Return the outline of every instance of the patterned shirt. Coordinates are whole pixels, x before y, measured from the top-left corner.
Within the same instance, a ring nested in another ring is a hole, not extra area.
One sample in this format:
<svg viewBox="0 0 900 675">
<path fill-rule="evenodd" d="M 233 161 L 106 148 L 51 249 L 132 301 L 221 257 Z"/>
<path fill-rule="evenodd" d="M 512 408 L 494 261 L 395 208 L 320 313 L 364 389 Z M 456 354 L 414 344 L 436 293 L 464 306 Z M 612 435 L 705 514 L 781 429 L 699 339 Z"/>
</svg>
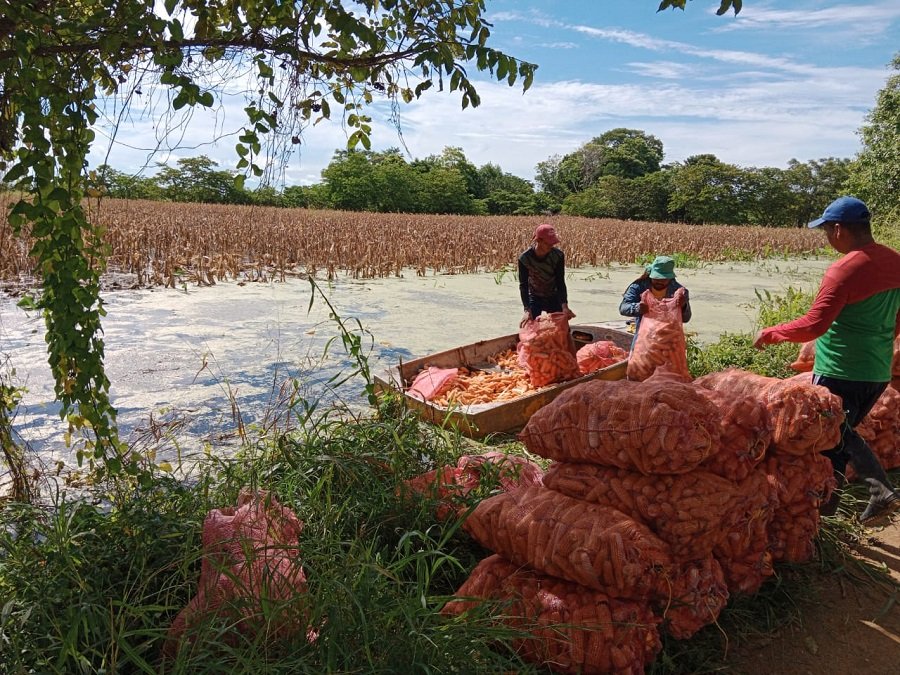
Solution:
<svg viewBox="0 0 900 675">
<path fill-rule="evenodd" d="M 565 282 L 565 255 L 559 248 L 552 248 L 543 258 L 537 257 L 533 246 L 520 255 L 518 262 L 519 283 L 521 300 L 525 309 L 529 309 L 531 298 L 556 299 L 562 304 L 567 304 L 567 290 Z"/>
</svg>

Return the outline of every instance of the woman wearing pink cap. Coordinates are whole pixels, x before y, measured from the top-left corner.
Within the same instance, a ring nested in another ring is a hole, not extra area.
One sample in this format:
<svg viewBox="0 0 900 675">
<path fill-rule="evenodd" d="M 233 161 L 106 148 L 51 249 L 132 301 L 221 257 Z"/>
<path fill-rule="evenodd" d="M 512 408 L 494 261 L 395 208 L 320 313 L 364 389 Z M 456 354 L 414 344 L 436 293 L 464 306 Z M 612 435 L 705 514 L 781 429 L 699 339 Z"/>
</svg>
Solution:
<svg viewBox="0 0 900 675">
<path fill-rule="evenodd" d="M 563 252 L 555 246 L 560 240 L 554 227 L 549 224 L 541 224 L 535 230 L 531 246 L 519 256 L 518 263 L 520 294 L 524 309 L 524 314 L 519 326 L 524 326 L 526 322 L 539 316 L 543 312 L 564 312 L 569 320 L 576 315 L 568 308 L 565 278 L 565 257 Z"/>
</svg>

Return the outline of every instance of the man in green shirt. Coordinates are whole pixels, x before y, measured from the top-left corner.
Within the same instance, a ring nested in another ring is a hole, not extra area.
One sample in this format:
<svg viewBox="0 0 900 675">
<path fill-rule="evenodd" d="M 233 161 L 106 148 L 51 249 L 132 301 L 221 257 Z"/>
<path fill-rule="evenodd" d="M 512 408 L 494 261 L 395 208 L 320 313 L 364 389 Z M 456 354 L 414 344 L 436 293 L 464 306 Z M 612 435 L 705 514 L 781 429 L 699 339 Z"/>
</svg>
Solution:
<svg viewBox="0 0 900 675">
<path fill-rule="evenodd" d="M 816 340 L 813 382 L 827 388 L 842 399 L 846 416 L 840 444 L 824 454 L 831 459 L 839 486 L 843 485 L 846 467 L 848 462 L 869 487 L 870 500 L 860 519 L 865 523 L 900 508 L 900 498 L 872 450 L 855 430 L 890 383 L 894 339 L 900 332 L 900 253 L 875 241 L 871 231 L 869 210 L 861 200 L 846 195 L 831 203 L 820 218 L 809 223 L 809 228 L 822 228 L 831 246 L 844 256 L 827 268 L 812 307 L 802 318 L 759 331 L 754 344 L 758 349 L 767 344 Z M 837 507 L 841 494 L 837 491 L 831 502 L 822 508 L 823 515 L 832 515 Z"/>
</svg>

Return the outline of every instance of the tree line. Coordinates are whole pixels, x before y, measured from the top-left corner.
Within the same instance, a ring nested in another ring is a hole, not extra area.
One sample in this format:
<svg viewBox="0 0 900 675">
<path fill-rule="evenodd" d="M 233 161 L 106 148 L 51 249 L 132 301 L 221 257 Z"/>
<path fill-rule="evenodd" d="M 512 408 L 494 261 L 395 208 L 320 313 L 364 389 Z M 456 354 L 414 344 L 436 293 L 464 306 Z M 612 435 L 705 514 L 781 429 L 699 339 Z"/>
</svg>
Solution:
<svg viewBox="0 0 900 675">
<path fill-rule="evenodd" d="M 89 174 L 96 193 L 120 198 L 297 207 L 377 212 L 479 215 L 530 215 L 560 213 L 577 216 L 663 222 L 705 223 L 783 227 L 803 226 L 840 194 L 853 193 L 870 203 L 877 215 L 893 218 L 900 214 L 898 119 L 900 92 L 900 55 L 893 62 L 894 71 L 859 132 L 864 148 L 854 159 L 829 157 L 802 162 L 792 158 L 787 168 L 739 166 L 722 161 L 712 154 L 699 154 L 665 165 L 663 141 L 639 129 L 615 128 L 595 137 L 571 153 L 553 156 L 537 164 L 534 181 L 525 180 L 490 162 L 477 168 L 459 147 L 445 147 L 441 154 L 409 161 L 397 147 L 380 152 L 352 149 L 336 151 L 317 185 L 245 188 L 237 172 L 222 169 L 207 156 L 179 159 L 174 167 L 162 165 L 154 176 L 133 176 L 104 165 Z"/>
<path fill-rule="evenodd" d="M 617 128 L 591 140 L 574 152 L 539 163 L 534 183 L 504 171 L 498 164 L 474 165 L 459 147 L 446 147 L 441 154 L 408 161 L 396 147 L 380 152 L 365 150 L 337 150 L 316 185 L 248 188 L 237 183 L 237 173 L 222 168 L 207 156 L 179 159 L 174 167 L 161 164 L 155 176 L 134 176 L 105 165 L 92 172 L 91 181 L 96 193 L 116 198 L 331 209 L 374 212 L 479 215 L 531 215 L 551 213 L 645 221 L 758 225 L 776 227 L 799 225 L 813 218 L 839 192 L 849 179 L 852 162 L 848 159 L 828 158 L 803 162 L 792 160 L 787 168 L 744 168 L 723 162 L 711 154 L 694 155 L 682 162 L 662 165 L 663 145 L 657 138 L 638 130 Z"/>
</svg>

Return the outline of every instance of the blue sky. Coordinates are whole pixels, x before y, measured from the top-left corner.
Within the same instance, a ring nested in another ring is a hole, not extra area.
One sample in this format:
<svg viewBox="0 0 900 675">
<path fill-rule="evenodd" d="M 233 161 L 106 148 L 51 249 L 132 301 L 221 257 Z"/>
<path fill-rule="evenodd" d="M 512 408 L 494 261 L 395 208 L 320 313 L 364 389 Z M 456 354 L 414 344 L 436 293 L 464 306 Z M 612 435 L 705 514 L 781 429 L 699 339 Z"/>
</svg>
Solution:
<svg viewBox="0 0 900 675">
<path fill-rule="evenodd" d="M 440 153 L 445 146 L 459 146 L 476 166 L 490 162 L 531 181 L 537 162 L 573 151 L 592 138 L 616 127 L 638 128 L 662 140 L 666 162 L 680 161 L 694 154 L 709 153 L 736 165 L 785 167 L 791 158 L 803 161 L 825 157 L 852 157 L 859 149 L 858 130 L 890 73 L 889 64 L 900 47 L 900 3 L 896 0 L 745 0 L 740 15 L 715 16 L 718 0 L 691 0 L 686 11 L 656 12 L 659 0 L 487 0 L 488 19 L 493 23 L 493 47 L 540 65 L 530 91 L 494 83 L 471 68 L 482 102 L 480 108 L 461 111 L 458 95 L 433 90 L 401 110 L 400 125 L 410 160 Z M 235 165 L 234 136 L 215 143 L 213 138 L 233 131 L 241 125 L 241 101 L 227 97 L 212 117 L 197 113 L 148 160 L 162 122 L 151 115 L 137 115 L 121 121 L 112 149 L 99 136 L 91 164 L 106 161 L 119 170 L 136 172 L 146 164 L 205 154 L 227 169 Z M 284 178 L 286 185 L 318 182 L 335 149 L 345 147 L 347 134 L 336 121 L 307 130 L 289 161 Z M 373 150 L 402 145 L 384 107 L 373 108 Z"/>
</svg>

